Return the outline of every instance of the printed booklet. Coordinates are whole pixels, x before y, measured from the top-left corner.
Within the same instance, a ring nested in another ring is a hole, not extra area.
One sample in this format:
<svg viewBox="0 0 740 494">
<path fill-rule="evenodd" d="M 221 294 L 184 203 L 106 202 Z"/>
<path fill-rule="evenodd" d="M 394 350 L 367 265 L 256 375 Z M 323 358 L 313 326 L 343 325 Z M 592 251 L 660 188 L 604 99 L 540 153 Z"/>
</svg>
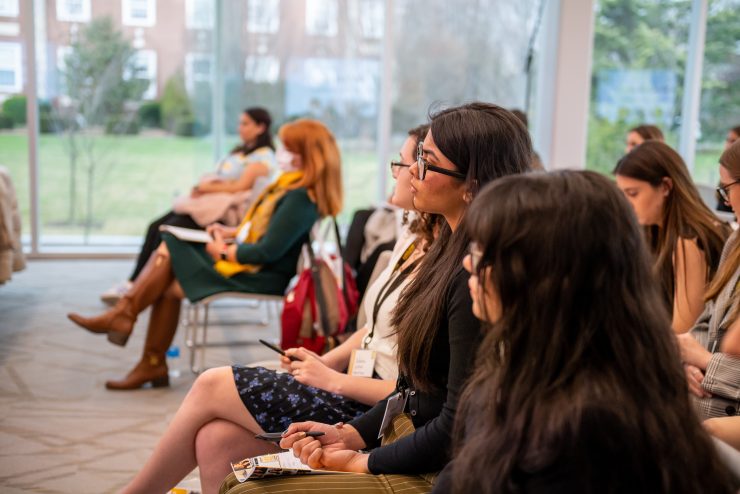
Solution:
<svg viewBox="0 0 740 494">
<path fill-rule="evenodd" d="M 231 463 L 232 468 L 238 481 L 242 483 L 250 479 L 257 479 L 271 477 L 292 475 L 323 474 L 341 474 L 346 472 L 338 472 L 313 469 L 303 463 L 293 455 L 292 450 L 279 453 L 271 454 L 251 458 L 247 458 L 235 463 Z"/>
</svg>

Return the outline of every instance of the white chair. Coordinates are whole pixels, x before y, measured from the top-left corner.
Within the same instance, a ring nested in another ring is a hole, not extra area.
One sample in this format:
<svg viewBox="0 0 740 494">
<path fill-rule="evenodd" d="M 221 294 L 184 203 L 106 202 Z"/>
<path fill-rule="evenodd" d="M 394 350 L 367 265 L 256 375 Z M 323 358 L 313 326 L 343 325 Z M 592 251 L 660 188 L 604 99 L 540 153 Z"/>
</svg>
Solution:
<svg viewBox="0 0 740 494">
<path fill-rule="evenodd" d="M 259 319 L 253 320 L 246 319 L 219 321 L 219 325 L 233 325 L 256 324 L 268 327 L 273 319 L 278 320 L 281 313 L 283 296 L 275 295 L 235 292 L 222 292 L 205 298 L 197 302 L 188 304 L 185 322 L 186 331 L 185 336 L 185 344 L 189 351 L 189 359 L 191 371 L 197 375 L 204 369 L 205 361 L 205 350 L 209 347 L 238 346 L 252 345 L 259 342 L 246 340 L 242 341 L 214 342 L 208 342 L 209 315 L 212 308 L 223 307 L 235 308 L 239 306 L 238 301 L 251 301 L 254 307 L 264 306 L 263 316 Z M 237 300 L 236 304 L 225 304 L 221 302 L 229 300 Z"/>
</svg>

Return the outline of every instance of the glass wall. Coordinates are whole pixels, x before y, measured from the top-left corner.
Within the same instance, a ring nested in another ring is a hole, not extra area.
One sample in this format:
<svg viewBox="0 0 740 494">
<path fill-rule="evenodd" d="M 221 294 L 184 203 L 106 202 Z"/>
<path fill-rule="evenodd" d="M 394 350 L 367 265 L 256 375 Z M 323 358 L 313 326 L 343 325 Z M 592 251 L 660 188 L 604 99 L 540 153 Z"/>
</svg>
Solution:
<svg viewBox="0 0 740 494">
<path fill-rule="evenodd" d="M 706 184 L 716 184 L 719 178 L 717 165 L 719 157 L 724 147 L 729 129 L 740 125 L 740 0 L 709 0 L 703 69 L 699 132 L 697 143 L 694 170 L 695 181 Z"/>
<path fill-rule="evenodd" d="M 27 121 L 25 85 L 26 75 L 25 66 L 26 54 L 24 22 L 29 13 L 27 4 L 18 0 L 0 1 L 0 77 L 0 151 L 0 166 L 7 169 L 13 182 L 22 222 L 22 232 L 26 234 L 30 231 L 30 187 L 29 182 Z"/>
<path fill-rule="evenodd" d="M 527 49 L 537 16 L 538 0 L 511 2 L 503 0 L 456 4 L 439 0 L 243 0 L 219 3 L 207 0 L 34 0 L 40 133 L 39 144 L 40 252 L 135 250 L 149 221 L 169 210 L 175 196 L 188 192 L 199 176 L 212 169 L 214 161 L 238 143 L 236 131 L 239 114 L 248 106 L 265 106 L 273 115 L 275 131 L 284 122 L 301 117 L 319 118 L 336 133 L 343 155 L 346 204 L 342 220 L 348 220 L 353 210 L 377 202 L 380 173 L 390 174 L 379 158 L 380 141 L 387 142 L 388 153 L 395 155 L 409 128 L 427 120 L 429 110 L 476 99 L 522 108 L 525 100 Z M 0 101 L 24 92 L 22 41 L 7 41 L 0 31 Z M 20 122 L 13 131 L 0 129 L 0 160 L 12 166 L 19 190 L 28 191 L 27 129 Z M 14 1 L 0 2 L 0 21 L 13 14 Z M 28 233 L 28 194 L 20 198 Z M 381 115 L 391 115 L 389 128 L 380 125 Z M 389 88 L 382 86 L 386 69 L 391 72 Z"/>
<path fill-rule="evenodd" d="M 663 132 L 669 145 L 677 148 L 678 140 L 691 10 L 691 2 L 684 0 L 598 0 L 596 4 L 592 83 L 587 154 L 587 167 L 609 174 L 624 153 L 626 133 L 629 129 L 643 123 L 657 125 Z"/>
</svg>

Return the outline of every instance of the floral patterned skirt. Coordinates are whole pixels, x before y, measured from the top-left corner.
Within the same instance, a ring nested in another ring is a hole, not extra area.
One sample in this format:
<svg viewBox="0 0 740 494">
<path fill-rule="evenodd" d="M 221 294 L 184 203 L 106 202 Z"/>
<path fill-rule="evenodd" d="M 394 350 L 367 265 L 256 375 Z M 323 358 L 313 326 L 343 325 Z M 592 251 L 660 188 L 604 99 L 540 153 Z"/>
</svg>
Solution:
<svg viewBox="0 0 740 494">
<path fill-rule="evenodd" d="M 370 407 L 345 397 L 310 386 L 299 383 L 288 373 L 280 373 L 260 367 L 235 366 L 232 367 L 237 390 L 243 403 L 265 432 L 280 432 L 286 429 L 292 422 L 313 421 L 331 424 L 349 421 L 366 412 Z"/>
</svg>

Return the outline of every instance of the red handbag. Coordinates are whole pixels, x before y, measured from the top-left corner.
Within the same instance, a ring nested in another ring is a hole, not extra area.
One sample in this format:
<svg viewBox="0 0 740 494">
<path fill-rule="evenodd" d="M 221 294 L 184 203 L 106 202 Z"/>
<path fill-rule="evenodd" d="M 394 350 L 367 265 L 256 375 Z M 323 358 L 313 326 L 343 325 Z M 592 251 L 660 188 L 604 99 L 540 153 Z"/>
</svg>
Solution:
<svg viewBox="0 0 740 494">
<path fill-rule="evenodd" d="M 342 281 L 338 281 L 331 268 L 323 258 L 317 258 L 309 241 L 306 246 L 310 266 L 301 272 L 297 283 L 288 293 L 285 298 L 281 318 L 281 347 L 285 349 L 301 346 L 320 354 L 336 345 L 338 336 L 344 332 L 348 323 L 356 314 L 359 303 L 359 293 L 350 268 L 344 261 L 341 269 Z M 335 234 L 341 251 L 338 228 L 334 219 Z"/>
</svg>

